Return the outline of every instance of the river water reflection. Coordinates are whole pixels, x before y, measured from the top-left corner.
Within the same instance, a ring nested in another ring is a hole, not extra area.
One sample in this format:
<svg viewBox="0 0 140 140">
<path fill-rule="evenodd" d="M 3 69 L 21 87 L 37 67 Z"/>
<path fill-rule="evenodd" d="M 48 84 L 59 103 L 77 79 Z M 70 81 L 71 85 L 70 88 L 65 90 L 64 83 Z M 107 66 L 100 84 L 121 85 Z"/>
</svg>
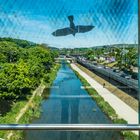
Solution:
<svg viewBox="0 0 140 140">
<path fill-rule="evenodd" d="M 46 124 L 44 123 L 53 124 L 72 124 L 70 123 L 79 124 L 92 124 L 97 123 L 95 124 L 102 123 L 111 123 L 111 122 L 108 118 L 100 109 L 97 105 L 88 94 L 85 90 L 81 88 L 82 84 L 73 71 L 64 63 L 62 63 L 62 65 L 59 71 L 51 89 L 49 98 L 43 100 L 41 106 L 42 112 L 39 119 L 33 120 L 32 123 L 35 124 Z M 47 131 L 43 130 L 37 131 L 30 130 L 25 132 L 25 136 L 24 139 L 27 140 L 80 140 L 120 140 L 122 139 L 118 132 L 108 131 L 101 131 L 87 132 L 89 131 L 81 132 L 69 132 L 55 131 L 57 132 L 51 131 Z"/>
</svg>

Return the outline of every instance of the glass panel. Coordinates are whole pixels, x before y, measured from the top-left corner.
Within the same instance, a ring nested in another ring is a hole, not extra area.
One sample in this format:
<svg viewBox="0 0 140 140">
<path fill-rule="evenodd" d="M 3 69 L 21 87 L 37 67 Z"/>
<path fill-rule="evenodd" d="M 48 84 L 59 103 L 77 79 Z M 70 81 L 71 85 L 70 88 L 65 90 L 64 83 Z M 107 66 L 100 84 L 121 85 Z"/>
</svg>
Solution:
<svg viewBox="0 0 140 140">
<path fill-rule="evenodd" d="M 138 0 L 61 0 L 0 0 L 0 90 L 0 124 L 89 124 L 138 124 Z M 16 140 L 20 139 L 29 140 L 43 140 L 48 138 L 50 140 L 57 139 L 72 140 L 92 140 L 90 139 L 98 140 L 102 139 L 107 140 L 118 140 L 123 139 L 138 140 L 138 132 L 126 131 L 119 132 L 117 131 L 71 132 L 63 131 L 59 132 L 45 131 L 46 130 L 34 131 L 0 131 L 0 139 Z"/>
</svg>

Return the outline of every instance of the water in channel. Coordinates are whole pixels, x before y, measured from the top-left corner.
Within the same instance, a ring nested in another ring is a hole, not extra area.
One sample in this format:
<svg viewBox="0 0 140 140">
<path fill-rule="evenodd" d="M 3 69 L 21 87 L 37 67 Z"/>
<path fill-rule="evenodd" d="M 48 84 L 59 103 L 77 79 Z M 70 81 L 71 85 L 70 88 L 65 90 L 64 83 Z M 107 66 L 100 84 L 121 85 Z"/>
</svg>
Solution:
<svg viewBox="0 0 140 140">
<path fill-rule="evenodd" d="M 82 84 L 70 67 L 65 63 L 63 62 L 61 67 L 54 82 L 50 91 L 50 95 L 48 99 L 43 99 L 41 106 L 42 112 L 39 118 L 32 121 L 33 124 L 46 124 L 44 123 L 53 124 L 92 124 L 97 123 L 95 124 L 104 123 L 111 123 L 111 122 L 108 118 L 100 109 L 97 105 L 95 101 L 91 98 L 85 90 L 81 88 Z M 119 133 L 118 132 L 108 131 L 99 131 L 89 132 L 87 131 L 83 132 L 77 131 L 79 132 L 57 131 L 33 130 L 29 130 L 31 131 L 25 131 L 25 135 L 24 140 L 120 140 L 122 139 Z"/>
</svg>

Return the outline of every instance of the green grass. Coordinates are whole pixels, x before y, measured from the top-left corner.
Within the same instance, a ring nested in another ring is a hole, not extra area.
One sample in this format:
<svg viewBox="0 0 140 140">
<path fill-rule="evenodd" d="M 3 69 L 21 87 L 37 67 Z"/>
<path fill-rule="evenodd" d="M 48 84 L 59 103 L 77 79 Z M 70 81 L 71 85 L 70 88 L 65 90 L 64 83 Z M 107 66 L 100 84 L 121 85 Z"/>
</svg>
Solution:
<svg viewBox="0 0 140 140">
<path fill-rule="evenodd" d="M 87 88 L 86 90 L 96 102 L 97 104 L 100 108 L 110 119 L 113 123 L 118 124 L 127 124 L 127 121 L 123 119 L 118 117 L 118 115 L 117 115 L 115 110 L 111 107 L 109 103 L 104 100 L 98 93 L 95 89 L 91 88 L 93 89 L 90 88 L 90 89 Z M 132 132 L 130 131 L 121 131 L 120 133 L 124 138 L 124 140 L 138 140 L 138 136 Z M 85 86 L 90 86 L 90 85 L 77 71 L 73 70 L 82 83 L 84 87 Z"/>
<path fill-rule="evenodd" d="M 33 100 L 31 105 L 30 105 L 28 109 L 25 113 L 21 118 L 18 123 L 21 124 L 26 124 L 30 123 L 32 119 L 37 118 L 39 117 L 41 112 L 40 106 L 41 100 L 42 102 L 42 97 L 38 95 L 36 95 Z M 22 108 L 24 108 L 24 107 L 28 102 L 28 100 L 23 100 L 25 101 L 18 101 L 12 105 L 11 111 L 6 114 L 5 116 L 1 117 L 0 118 L 0 124 L 15 124 L 15 119 L 19 113 Z M 55 78 L 57 74 L 57 72 L 60 67 L 59 63 L 58 65 L 57 63 L 50 72 L 49 75 L 50 79 L 48 83 L 45 83 L 43 80 L 41 84 L 47 86 L 47 87 L 52 85 L 53 81 Z M 13 134 L 11 138 L 9 139 L 12 140 L 21 140 L 23 137 L 23 131 L 13 131 Z M 6 139 L 6 138 L 10 131 L 0 131 L 0 138 L 2 138 Z"/>
<path fill-rule="evenodd" d="M 112 67 L 113 67 L 117 65 L 117 62 L 111 62 L 113 63 L 109 63 L 105 66 Z"/>
<path fill-rule="evenodd" d="M 37 118 L 40 116 L 41 108 L 40 109 L 40 104 L 42 100 L 42 97 L 40 96 L 35 96 L 35 97 L 32 102 L 32 106 L 29 106 L 28 110 L 26 112 L 19 121 L 18 123 L 21 124 L 28 124 L 32 119 Z M 13 131 L 13 134 L 11 138 L 9 139 L 12 140 L 21 140 L 23 137 L 23 131 L 21 130 L 17 130 L 19 131 Z M 8 133 L 6 133 L 4 137 L 5 138 L 7 137 Z"/>
<path fill-rule="evenodd" d="M 22 108 L 26 105 L 27 101 L 19 101 L 21 102 L 17 102 L 13 104 L 11 111 L 7 113 L 4 117 L 0 117 L 0 124 L 14 124 L 15 123 L 15 119 L 18 113 L 20 112 L 21 108 Z M 8 134 L 7 131 L 0 131 L 0 138 L 5 138 L 5 134 Z"/>
</svg>

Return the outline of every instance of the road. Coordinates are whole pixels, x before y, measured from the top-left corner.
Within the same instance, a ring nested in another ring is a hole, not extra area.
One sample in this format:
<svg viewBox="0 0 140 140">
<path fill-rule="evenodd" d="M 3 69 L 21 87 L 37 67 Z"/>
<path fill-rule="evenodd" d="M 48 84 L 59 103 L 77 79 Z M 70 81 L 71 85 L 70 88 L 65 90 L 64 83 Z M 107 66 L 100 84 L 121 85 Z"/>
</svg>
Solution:
<svg viewBox="0 0 140 140">
<path fill-rule="evenodd" d="M 132 79 L 133 78 L 128 79 L 124 78 L 121 76 L 123 72 L 114 72 L 113 69 L 109 68 L 106 68 L 102 65 L 98 65 L 100 64 L 96 65 L 92 64 L 90 61 L 84 60 L 85 61 L 78 59 L 76 60 L 81 63 L 86 66 L 86 67 L 94 70 L 102 74 L 115 80 L 129 87 L 129 88 L 136 89 L 134 90 L 138 91 L 138 80 Z"/>
</svg>

